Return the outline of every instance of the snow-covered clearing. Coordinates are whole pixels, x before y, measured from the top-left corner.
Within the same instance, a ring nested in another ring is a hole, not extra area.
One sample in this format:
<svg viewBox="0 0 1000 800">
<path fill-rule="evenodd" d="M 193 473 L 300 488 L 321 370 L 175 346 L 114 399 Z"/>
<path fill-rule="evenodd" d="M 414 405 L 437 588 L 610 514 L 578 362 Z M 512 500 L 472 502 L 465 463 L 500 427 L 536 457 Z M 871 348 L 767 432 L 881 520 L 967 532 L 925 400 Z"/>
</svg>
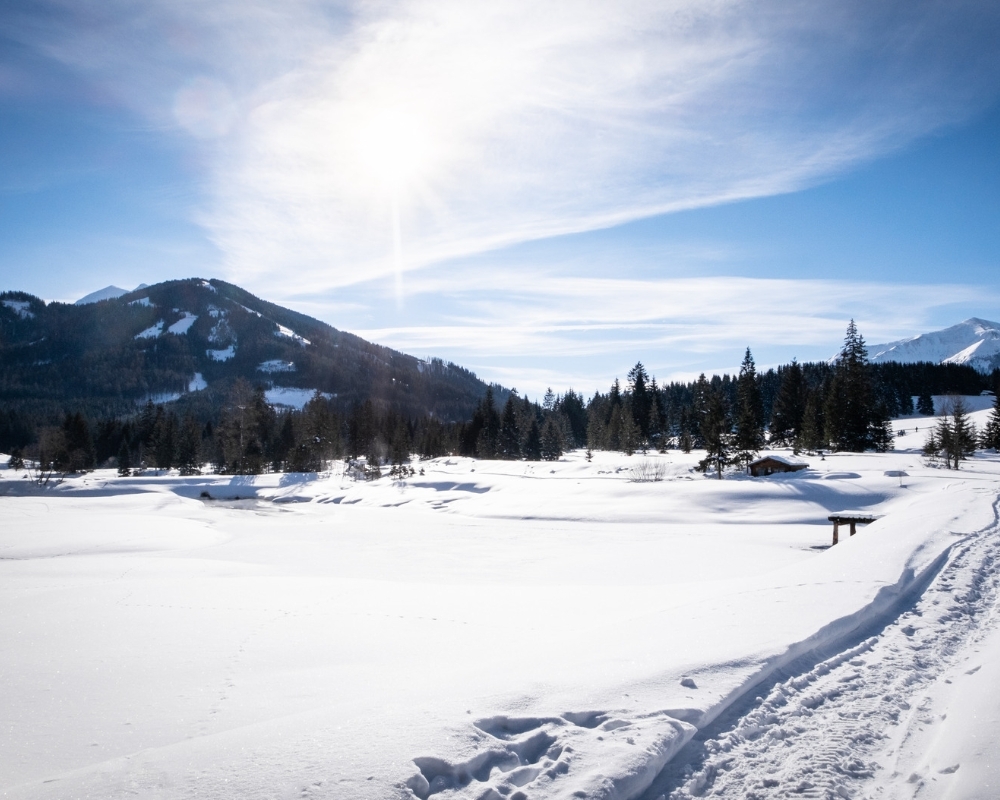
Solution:
<svg viewBox="0 0 1000 800">
<path fill-rule="evenodd" d="M 152 326 L 135 335 L 134 339 L 149 338 L 158 338 L 163 332 L 164 320 L 160 320 Z"/>
<path fill-rule="evenodd" d="M 207 356 L 216 361 L 225 361 L 235 357 L 235 345 L 231 345 L 223 349 L 211 349 L 206 351 Z"/>
<path fill-rule="evenodd" d="M 261 362 L 257 367 L 258 371 L 267 373 L 286 372 L 293 372 L 296 368 L 294 362 L 277 359 Z"/>
<path fill-rule="evenodd" d="M 187 333 L 187 332 L 197 319 L 197 315 L 185 311 L 182 318 L 167 328 L 167 332 L 177 335 L 182 335 Z"/>
<path fill-rule="evenodd" d="M 195 372 L 193 378 L 189 382 L 187 390 L 189 392 L 199 391 L 207 388 L 208 385 L 204 378 L 202 373 L 198 372 Z"/>
<path fill-rule="evenodd" d="M 276 335 L 292 339 L 298 342 L 304 347 L 305 346 L 311 344 L 311 342 L 285 326 L 278 324 Z"/>
<path fill-rule="evenodd" d="M 145 476 L 122 479 L 104 470 L 35 492 L 22 477 L 0 470 L 0 638 L 0 792 L 10 798 L 118 797 L 375 798 L 681 798 L 708 791 L 739 797 L 972 797 L 988 778 L 988 759 L 1000 741 L 1000 703 L 995 694 L 1000 637 L 994 625 L 999 460 L 982 454 L 956 472 L 930 467 L 915 450 L 886 454 L 806 456 L 809 470 L 784 476 L 714 480 L 690 472 L 697 454 L 568 456 L 556 463 L 486 462 L 455 458 L 419 463 L 424 475 L 365 484 L 332 475 L 271 475 L 254 478 Z M 830 512 L 856 510 L 881 517 L 831 549 Z M 628 469 L 642 458 L 664 464 L 663 482 L 630 483 Z M 916 449 L 923 437 L 912 430 L 898 444 Z"/>
<path fill-rule="evenodd" d="M 16 313 L 20 317 L 24 319 L 34 318 L 34 313 L 30 311 L 30 303 L 26 301 L 20 301 L 5 299 L 2 304 Z"/>
<path fill-rule="evenodd" d="M 264 391 L 268 402 L 276 406 L 301 410 L 316 393 L 316 389 L 311 389 L 288 387 L 272 387 Z M 320 393 L 325 397 L 330 398 L 329 393 Z"/>
</svg>

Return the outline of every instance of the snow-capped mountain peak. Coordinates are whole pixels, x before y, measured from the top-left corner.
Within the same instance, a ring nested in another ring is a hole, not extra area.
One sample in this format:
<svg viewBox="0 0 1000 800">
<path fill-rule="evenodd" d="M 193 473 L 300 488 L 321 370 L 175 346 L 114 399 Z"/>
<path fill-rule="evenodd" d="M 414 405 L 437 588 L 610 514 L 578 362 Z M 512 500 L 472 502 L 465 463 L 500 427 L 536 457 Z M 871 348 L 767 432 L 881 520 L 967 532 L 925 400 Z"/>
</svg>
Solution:
<svg viewBox="0 0 1000 800">
<path fill-rule="evenodd" d="M 109 299 L 114 299 L 129 293 L 129 290 L 112 285 L 108 286 L 91 293 L 75 301 L 74 305 L 83 305 Z M 149 286 L 143 283 L 136 287 L 134 291 L 138 291 Z"/>
<path fill-rule="evenodd" d="M 974 317 L 948 328 L 883 344 L 868 345 L 868 350 L 871 362 L 887 362 L 912 363 L 923 362 L 967 364 L 982 372 L 989 372 L 1000 364 L 1000 323 Z"/>
</svg>

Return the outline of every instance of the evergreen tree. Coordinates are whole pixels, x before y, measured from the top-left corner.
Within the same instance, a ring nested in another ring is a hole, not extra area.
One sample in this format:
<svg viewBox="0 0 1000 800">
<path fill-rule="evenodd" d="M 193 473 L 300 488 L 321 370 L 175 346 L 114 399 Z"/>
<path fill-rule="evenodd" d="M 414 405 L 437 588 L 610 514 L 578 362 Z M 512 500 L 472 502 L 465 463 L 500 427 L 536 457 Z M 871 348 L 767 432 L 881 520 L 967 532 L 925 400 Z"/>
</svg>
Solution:
<svg viewBox="0 0 1000 800">
<path fill-rule="evenodd" d="M 302 445 L 308 466 L 304 471 L 323 471 L 332 460 L 340 458 L 343 452 L 340 417 L 331 410 L 329 402 L 317 390 L 303 408 L 296 436 L 296 447 Z M 352 412 L 352 421 L 349 425 L 353 439 L 352 455 L 361 455 L 372 449 L 372 441 L 379 437 L 379 418 L 374 405 L 369 398 Z"/>
<path fill-rule="evenodd" d="M 405 421 L 399 415 L 394 415 L 395 419 L 392 428 L 389 449 L 392 464 L 398 466 L 409 463 L 411 450 L 411 440 L 409 427 Z"/>
<path fill-rule="evenodd" d="M 664 405 L 664 398 L 657 385 L 655 377 L 651 377 L 650 384 L 650 392 L 651 398 L 648 428 L 648 433 L 651 444 L 656 443 L 661 453 L 665 453 L 668 447 L 667 420 Z"/>
<path fill-rule="evenodd" d="M 487 387 L 486 393 L 473 419 L 473 425 L 478 428 L 478 435 L 475 442 L 475 454 L 480 458 L 489 459 L 496 458 L 498 453 L 501 422 L 500 416 L 495 407 L 492 387 Z"/>
<path fill-rule="evenodd" d="M 692 410 L 687 407 L 681 408 L 678 430 L 678 447 L 685 453 L 690 453 L 694 446 L 694 436 L 691 432 L 695 427 Z"/>
<path fill-rule="evenodd" d="M 926 416 L 934 416 L 934 405 L 932 396 L 926 387 L 923 387 L 920 392 L 917 402 L 917 413 Z"/>
<path fill-rule="evenodd" d="M 894 436 L 891 424 L 889 412 L 884 403 L 876 403 L 869 429 L 869 445 L 877 452 L 881 453 L 888 452 L 892 447 Z"/>
<path fill-rule="evenodd" d="M 277 433 L 273 448 L 272 459 L 272 470 L 277 471 L 290 470 L 289 462 L 293 451 L 296 445 L 296 441 L 293 414 L 289 412 L 282 414 L 279 422 L 276 427 Z"/>
<path fill-rule="evenodd" d="M 590 451 L 607 448 L 607 428 L 603 404 L 600 397 L 595 392 L 595 398 L 591 401 L 588 411 L 587 436 L 587 446 Z"/>
<path fill-rule="evenodd" d="M 849 324 L 842 349 L 836 365 L 825 407 L 826 438 L 836 449 L 852 452 L 861 452 L 872 447 L 883 446 L 886 433 L 883 414 L 873 395 L 871 372 L 864 340 L 852 319 Z"/>
<path fill-rule="evenodd" d="M 275 417 L 273 409 L 267 401 L 262 386 L 253 387 L 241 377 L 233 385 L 224 408 L 217 437 L 220 441 L 222 452 L 222 471 L 238 475 L 261 474 L 266 466 L 270 441 L 274 430 Z"/>
<path fill-rule="evenodd" d="M 692 388 L 692 399 L 691 404 L 692 418 L 689 432 L 695 447 L 703 447 L 705 443 L 702 433 L 702 425 L 708 410 L 709 399 L 711 392 L 711 386 L 704 373 L 701 373 Z"/>
<path fill-rule="evenodd" d="M 610 415 L 615 408 L 621 406 L 623 402 L 623 399 L 618 378 L 616 378 L 612 385 L 611 389 L 608 396 L 608 404 L 606 422 L 610 421 Z"/>
<path fill-rule="evenodd" d="M 526 460 L 533 461 L 538 461 L 542 459 L 542 442 L 540 430 L 538 423 L 536 419 L 532 419 L 529 428 L 528 433 L 523 448 L 523 453 Z"/>
<path fill-rule="evenodd" d="M 824 429 L 824 421 L 822 415 L 822 402 L 818 391 L 808 391 L 806 397 L 803 412 L 802 424 L 799 436 L 795 443 L 796 451 L 803 449 L 814 451 L 823 448 L 826 443 L 823 433 Z"/>
<path fill-rule="evenodd" d="M 954 396 L 949 399 L 950 415 L 945 417 L 939 422 L 937 430 L 937 442 L 948 466 L 956 470 L 960 468 L 960 462 L 968 458 L 975 452 L 977 440 L 975 427 L 969 419 L 967 410 L 963 400 L 960 396 Z"/>
<path fill-rule="evenodd" d="M 63 424 L 64 450 L 59 454 L 57 467 L 64 470 L 77 472 L 93 468 L 95 460 L 94 448 L 87 419 L 79 412 L 67 414 Z"/>
<path fill-rule="evenodd" d="M 565 418 L 569 427 L 569 436 L 568 440 L 575 447 L 584 447 L 587 443 L 587 436 L 588 416 L 582 395 L 578 394 L 571 388 L 561 399 L 557 409 Z"/>
<path fill-rule="evenodd" d="M 502 416 L 499 438 L 499 454 L 503 459 L 515 460 L 521 458 L 521 433 L 518 421 L 516 395 L 512 393 L 505 404 Z"/>
<path fill-rule="evenodd" d="M 562 438 L 561 433 L 552 416 L 549 416 L 546 420 L 542 429 L 540 444 L 541 458 L 544 460 L 557 460 L 562 455 L 563 451 Z"/>
<path fill-rule="evenodd" d="M 617 408 L 613 414 L 617 416 L 618 424 L 617 432 L 618 440 L 618 447 L 625 455 L 632 456 L 640 446 L 646 443 L 631 411 L 629 398 L 627 403 Z"/>
<path fill-rule="evenodd" d="M 742 463 L 749 472 L 749 465 L 764 445 L 764 409 L 753 357 L 748 346 L 740 369 L 737 385 L 737 407 L 735 423 L 735 434 L 733 443 L 735 450 L 733 458 L 734 463 Z"/>
<path fill-rule="evenodd" d="M 117 463 L 118 475 L 121 477 L 126 477 L 131 475 L 131 455 L 127 440 L 123 438 L 117 456 Z"/>
<path fill-rule="evenodd" d="M 649 439 L 650 410 L 652 405 L 652 397 L 648 388 L 649 378 L 640 360 L 627 374 L 631 396 L 631 411 L 632 421 L 638 430 L 640 441 L 645 442 Z"/>
<path fill-rule="evenodd" d="M 180 426 L 177 437 L 176 462 L 181 475 L 194 475 L 199 473 L 201 447 L 201 433 L 198 423 L 192 415 L 187 414 Z"/>
<path fill-rule="evenodd" d="M 997 395 L 994 400 L 994 404 L 992 412 L 984 428 L 981 438 L 981 445 L 983 449 L 992 449 L 1000 451 L 1000 395 Z"/>
<path fill-rule="evenodd" d="M 794 358 L 790 365 L 782 370 L 780 387 L 774 402 L 770 425 L 770 442 L 774 445 L 791 445 L 800 437 L 805 410 L 805 386 L 801 367 Z"/>
<path fill-rule="evenodd" d="M 147 449 L 151 448 L 154 437 L 154 433 L 157 420 L 157 408 L 150 398 L 144 405 L 139 417 L 137 436 L 138 442 L 142 447 Z M 159 412 L 162 413 L 162 407 Z"/>
<path fill-rule="evenodd" d="M 940 456 L 945 442 L 950 444 L 952 432 L 950 422 L 947 418 L 942 418 L 935 427 L 928 435 L 923 446 L 922 451 L 925 456 L 932 458 L 936 458 Z"/>
<path fill-rule="evenodd" d="M 25 468 L 25 464 L 21 449 L 17 447 L 11 449 L 11 451 L 8 462 L 8 469 L 13 471 L 16 470 L 21 470 Z"/>
<path fill-rule="evenodd" d="M 176 439 L 177 429 L 176 416 L 172 413 L 166 413 L 161 405 L 157 410 L 156 422 L 153 434 L 152 447 L 154 466 L 158 469 L 170 469 L 174 464 L 176 453 Z"/>
<path fill-rule="evenodd" d="M 605 445 L 608 450 L 620 450 L 622 446 L 622 418 L 623 414 L 621 405 L 612 406 L 605 436 Z"/>
<path fill-rule="evenodd" d="M 706 455 L 699 463 L 697 468 L 704 473 L 710 468 L 714 468 L 718 479 L 722 479 L 724 467 L 730 462 L 731 425 L 724 395 L 720 389 L 712 389 L 707 393 L 705 413 L 701 421 L 701 437 L 705 445 Z"/>
</svg>

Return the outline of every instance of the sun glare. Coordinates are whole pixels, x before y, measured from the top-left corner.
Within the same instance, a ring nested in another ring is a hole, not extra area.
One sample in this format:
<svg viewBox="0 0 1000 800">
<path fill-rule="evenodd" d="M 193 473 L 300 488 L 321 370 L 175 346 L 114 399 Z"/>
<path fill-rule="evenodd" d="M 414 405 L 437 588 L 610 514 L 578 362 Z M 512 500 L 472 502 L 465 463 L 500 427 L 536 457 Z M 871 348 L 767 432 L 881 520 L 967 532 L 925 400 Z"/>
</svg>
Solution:
<svg viewBox="0 0 1000 800">
<path fill-rule="evenodd" d="M 434 159 L 433 141 L 426 123 L 415 115 L 399 110 L 379 110 L 358 126 L 355 141 L 358 165 L 363 175 L 377 182 L 381 188 L 397 194 L 429 171 Z"/>
</svg>

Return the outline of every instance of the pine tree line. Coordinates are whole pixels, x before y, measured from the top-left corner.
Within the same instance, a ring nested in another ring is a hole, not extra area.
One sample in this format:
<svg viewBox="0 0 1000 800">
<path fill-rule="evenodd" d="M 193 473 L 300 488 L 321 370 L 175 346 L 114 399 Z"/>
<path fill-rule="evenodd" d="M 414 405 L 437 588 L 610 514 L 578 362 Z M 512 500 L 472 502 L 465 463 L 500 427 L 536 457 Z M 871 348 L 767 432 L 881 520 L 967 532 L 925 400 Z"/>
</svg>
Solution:
<svg viewBox="0 0 1000 800">
<path fill-rule="evenodd" d="M 614 450 L 630 454 L 651 449 L 705 449 L 700 467 L 719 476 L 731 464 L 745 469 L 767 443 L 802 450 L 883 451 L 892 445 L 888 418 L 915 412 L 933 414 L 932 394 L 978 393 L 992 380 L 1000 384 L 1000 371 L 986 377 L 958 365 L 869 364 L 863 338 L 852 320 L 839 356 L 833 364 L 791 364 L 759 373 L 748 347 L 737 376 L 700 376 L 695 382 L 658 385 L 640 361 L 629 371 L 624 388 L 616 379 L 606 394 L 598 392 L 588 401 L 571 389 L 561 396 L 548 390 L 540 404 L 511 391 L 500 408 L 495 401 L 497 390 L 490 386 L 468 422 L 443 423 L 433 417 L 407 418 L 386 404 L 368 399 L 345 412 L 318 391 L 300 412 L 275 410 L 262 388 L 237 379 L 214 417 L 148 402 L 137 416 L 91 420 L 81 411 L 68 412 L 57 422 L 36 419 L 22 411 L 0 408 L 0 448 L 61 471 L 85 470 L 114 461 L 124 474 L 136 469 L 177 469 L 188 474 L 207 464 L 222 474 L 256 474 L 269 471 L 321 471 L 340 458 L 364 458 L 370 465 L 405 464 L 413 454 L 429 458 L 452 453 L 491 459 L 553 460 L 569 449 Z M 973 446 L 996 448 L 1000 443 L 1000 409 L 980 434 L 971 433 Z M 952 433 L 940 427 L 937 453 L 951 452 Z M 958 453 L 968 453 L 965 433 L 958 432 Z"/>
</svg>

